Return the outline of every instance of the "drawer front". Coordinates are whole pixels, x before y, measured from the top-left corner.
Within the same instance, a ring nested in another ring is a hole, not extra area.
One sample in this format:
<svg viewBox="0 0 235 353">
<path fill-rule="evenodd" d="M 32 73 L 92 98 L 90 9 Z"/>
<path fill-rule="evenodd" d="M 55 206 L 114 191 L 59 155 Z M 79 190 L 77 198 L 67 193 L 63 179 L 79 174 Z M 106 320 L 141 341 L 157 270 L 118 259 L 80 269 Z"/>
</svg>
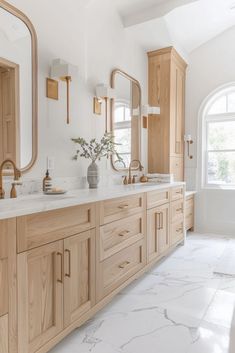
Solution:
<svg viewBox="0 0 235 353">
<path fill-rule="evenodd" d="M 86 205 L 71 207 L 25 216 L 17 218 L 17 253 L 21 252 L 55 241 L 77 234 L 95 227 L 95 204 L 88 204 Z"/>
<path fill-rule="evenodd" d="M 146 265 L 146 247 L 145 240 L 141 240 L 132 245 L 100 263 L 99 266 L 97 280 L 97 290 L 98 300 L 100 300 L 120 286 L 127 280 L 135 274 L 140 270 Z"/>
<path fill-rule="evenodd" d="M 194 198 L 190 197 L 192 198 L 187 198 L 185 203 L 186 211 L 186 213 L 188 209 L 190 213 L 193 209 L 194 207 Z"/>
<path fill-rule="evenodd" d="M 171 223 L 175 223 L 175 222 L 183 220 L 184 214 L 184 201 L 183 199 L 179 199 L 181 200 L 173 201 L 171 204 Z"/>
<path fill-rule="evenodd" d="M 185 224 L 186 230 L 188 230 L 194 227 L 194 218 L 192 213 L 191 213 L 187 215 L 186 214 L 185 220 Z"/>
<path fill-rule="evenodd" d="M 132 196 L 113 199 L 100 202 L 100 223 L 101 225 L 109 223 L 129 216 L 135 214 L 139 212 L 143 212 L 145 208 L 144 201 L 144 194 L 138 194 Z"/>
<path fill-rule="evenodd" d="M 4 259 L 0 259 L 0 317 L 8 313 L 8 259 L 6 258 Z"/>
<path fill-rule="evenodd" d="M 180 199 L 184 197 L 184 187 L 182 186 L 178 187 L 175 187 L 171 189 L 171 200 L 174 201 Z"/>
<path fill-rule="evenodd" d="M 166 203 L 169 202 L 170 198 L 170 193 L 169 189 L 163 189 L 165 190 L 156 191 L 152 191 L 147 193 L 147 208 L 150 209 Z"/>
<path fill-rule="evenodd" d="M 6 315 L 1 317 L 0 318 L 0 353 L 8 353 L 9 349 L 8 351 L 8 315 Z"/>
<path fill-rule="evenodd" d="M 145 218 L 145 213 L 141 213 L 118 221 L 110 223 L 100 227 L 99 241 L 100 257 L 100 261 L 101 261 L 111 256 L 139 240 L 143 238 L 145 234 L 145 229 L 146 225 Z"/>
<path fill-rule="evenodd" d="M 170 236 L 171 241 L 171 245 L 173 245 L 178 242 L 179 242 L 184 239 L 184 220 L 176 222 L 171 225 L 171 238 Z"/>
</svg>

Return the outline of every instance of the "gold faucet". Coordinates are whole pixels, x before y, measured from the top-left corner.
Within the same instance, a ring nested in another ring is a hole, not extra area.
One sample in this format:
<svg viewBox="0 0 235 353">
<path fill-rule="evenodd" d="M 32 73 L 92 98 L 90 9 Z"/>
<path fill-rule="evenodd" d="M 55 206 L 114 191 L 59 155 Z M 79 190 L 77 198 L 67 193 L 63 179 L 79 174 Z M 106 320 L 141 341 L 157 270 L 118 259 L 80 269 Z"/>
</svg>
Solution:
<svg viewBox="0 0 235 353">
<path fill-rule="evenodd" d="M 132 160 L 129 165 L 128 178 L 128 184 L 136 183 L 135 182 L 135 177 L 132 178 L 131 172 L 132 164 L 135 162 L 139 163 L 138 164 L 138 170 L 141 171 L 144 169 L 144 168 L 141 163 L 140 160 Z"/>
<path fill-rule="evenodd" d="M 9 159 L 7 159 L 3 161 L 0 166 L 0 199 L 4 199 L 5 195 L 5 192 L 3 188 L 3 168 L 5 164 L 10 164 L 13 166 L 14 172 L 14 181 L 18 181 L 21 175 L 21 171 L 18 169 L 13 161 Z M 16 198 L 17 196 L 16 190 L 15 187 L 16 183 L 13 182 L 12 185 L 12 187 L 10 195 L 11 198 Z"/>
</svg>

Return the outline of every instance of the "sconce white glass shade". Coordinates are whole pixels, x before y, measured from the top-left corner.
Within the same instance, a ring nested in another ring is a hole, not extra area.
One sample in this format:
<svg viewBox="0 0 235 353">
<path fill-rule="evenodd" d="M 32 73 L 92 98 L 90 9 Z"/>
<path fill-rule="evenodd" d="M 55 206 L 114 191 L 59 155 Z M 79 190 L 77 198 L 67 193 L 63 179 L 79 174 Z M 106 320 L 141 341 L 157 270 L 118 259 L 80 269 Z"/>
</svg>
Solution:
<svg viewBox="0 0 235 353">
<path fill-rule="evenodd" d="M 160 107 L 155 107 L 147 105 L 144 105 L 142 108 L 143 114 L 144 116 L 151 115 L 160 115 Z"/>
<path fill-rule="evenodd" d="M 51 72 L 51 78 L 57 78 L 72 77 L 70 78 L 77 76 L 78 72 L 78 68 L 76 66 L 72 65 L 61 59 L 56 59 L 52 61 Z"/>
<path fill-rule="evenodd" d="M 115 90 L 111 88 L 107 85 L 103 84 L 98 84 L 96 87 L 96 97 L 101 98 L 108 98 L 110 99 L 115 98 Z"/>
</svg>

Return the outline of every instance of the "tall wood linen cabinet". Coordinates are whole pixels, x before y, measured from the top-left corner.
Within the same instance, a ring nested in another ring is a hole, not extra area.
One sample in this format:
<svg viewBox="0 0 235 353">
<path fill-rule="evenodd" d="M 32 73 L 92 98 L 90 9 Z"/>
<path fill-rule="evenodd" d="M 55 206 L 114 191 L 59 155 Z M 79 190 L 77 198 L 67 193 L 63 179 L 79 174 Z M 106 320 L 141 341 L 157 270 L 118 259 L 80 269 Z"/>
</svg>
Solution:
<svg viewBox="0 0 235 353">
<path fill-rule="evenodd" d="M 184 131 L 185 109 L 185 81 L 187 64 L 181 57 L 173 47 L 152 51 L 148 53 L 148 85 L 149 105 L 152 107 L 160 107 L 160 115 L 149 115 L 148 120 L 148 169 L 149 173 L 167 173 L 174 174 L 175 181 L 184 181 Z"/>
</svg>

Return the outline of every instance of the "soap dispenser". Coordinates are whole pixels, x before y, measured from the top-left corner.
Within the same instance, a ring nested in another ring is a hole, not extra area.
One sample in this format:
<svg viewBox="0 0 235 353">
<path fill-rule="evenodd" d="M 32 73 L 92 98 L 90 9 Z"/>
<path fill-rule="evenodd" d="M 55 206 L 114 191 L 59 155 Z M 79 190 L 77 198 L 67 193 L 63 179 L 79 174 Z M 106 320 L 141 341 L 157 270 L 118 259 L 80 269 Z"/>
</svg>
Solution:
<svg viewBox="0 0 235 353">
<path fill-rule="evenodd" d="M 46 174 L 43 180 L 43 192 L 47 192 L 51 190 L 52 188 L 52 179 L 49 174 L 49 169 L 48 171 L 47 169 Z"/>
</svg>

